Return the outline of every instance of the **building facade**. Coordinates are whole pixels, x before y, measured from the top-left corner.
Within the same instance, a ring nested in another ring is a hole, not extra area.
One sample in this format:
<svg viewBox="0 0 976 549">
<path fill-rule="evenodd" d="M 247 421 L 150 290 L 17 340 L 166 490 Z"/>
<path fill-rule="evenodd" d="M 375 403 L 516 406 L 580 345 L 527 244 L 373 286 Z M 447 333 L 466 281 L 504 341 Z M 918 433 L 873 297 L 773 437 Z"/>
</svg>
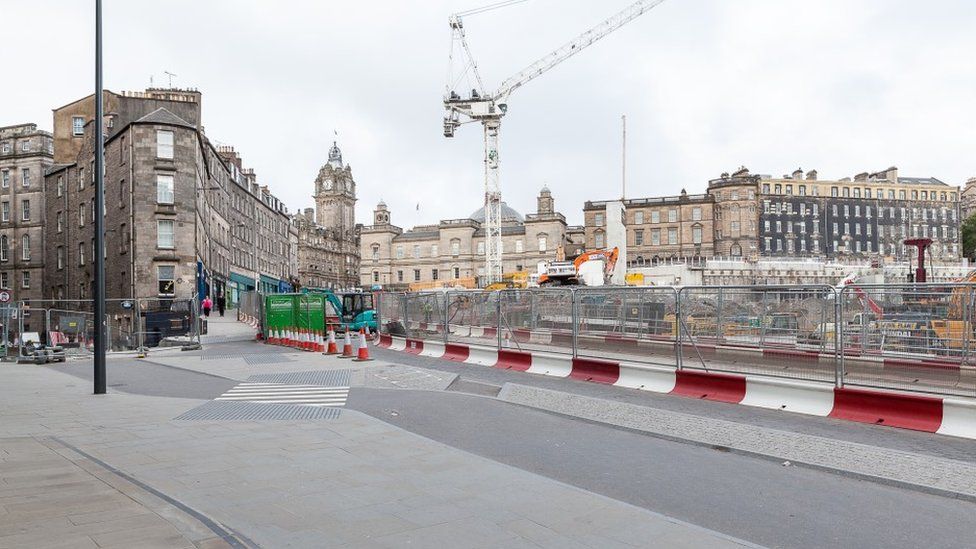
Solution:
<svg viewBox="0 0 976 549">
<path fill-rule="evenodd" d="M 259 288 L 279 290 L 289 275 L 288 214 L 284 206 L 258 185 L 253 173 L 242 170 L 239 162 L 228 161 L 228 150 L 218 149 L 209 141 L 200 124 L 200 93 L 193 90 L 149 90 L 142 92 L 115 94 L 107 91 L 106 116 L 100 125 L 105 134 L 105 174 L 106 294 L 109 299 L 146 298 L 181 299 L 204 295 L 225 296 L 232 305 L 238 290 Z M 50 221 L 45 245 L 44 296 L 51 300 L 91 299 L 93 292 L 95 202 L 94 197 L 94 132 L 97 125 L 88 113 L 93 112 L 91 95 L 54 111 L 55 157 L 70 161 L 54 164 L 45 177 L 45 213 Z"/>
<path fill-rule="evenodd" d="M 315 209 L 308 208 L 292 217 L 292 225 L 296 232 L 298 276 L 301 285 L 305 287 L 337 289 L 350 289 L 358 286 L 360 278 L 360 228 L 355 222 L 356 184 L 349 164 L 343 164 L 342 154 L 338 144 L 334 143 L 329 152 L 328 162 L 322 166 L 314 183 L 314 193 Z"/>
<path fill-rule="evenodd" d="M 623 200 L 628 262 L 632 264 L 656 263 L 663 259 L 711 257 L 714 253 L 714 198 L 710 195 L 689 195 L 684 190 L 677 196 L 631 199 Z M 585 234 L 586 249 L 601 249 L 614 246 L 614 242 L 608 242 L 606 227 L 608 201 L 587 201 L 584 206 Z"/>
<path fill-rule="evenodd" d="M 44 174 L 53 163 L 53 136 L 49 132 L 38 130 L 35 123 L 0 127 L 0 288 L 6 291 L 10 297 L 9 303 L 23 301 L 29 304 L 43 296 L 44 230 L 46 219 L 44 208 Z M 30 329 L 30 319 L 25 318 L 25 331 Z"/>
<path fill-rule="evenodd" d="M 392 224 L 391 213 L 384 202 L 380 202 L 374 211 L 373 224 L 362 228 L 361 239 L 362 266 L 360 284 L 365 287 L 380 286 L 390 289 L 455 284 L 473 287 L 481 283 L 485 275 L 485 251 L 484 208 L 479 209 L 466 218 L 443 220 L 436 224 L 418 226 L 406 231 Z M 553 197 L 549 189 L 544 187 L 538 195 L 536 213 L 523 216 L 506 204 L 502 204 L 503 273 L 537 272 L 539 264 L 556 259 L 559 248 L 570 256 L 582 250 L 583 229 L 567 225 L 564 215 L 556 211 Z"/>
</svg>

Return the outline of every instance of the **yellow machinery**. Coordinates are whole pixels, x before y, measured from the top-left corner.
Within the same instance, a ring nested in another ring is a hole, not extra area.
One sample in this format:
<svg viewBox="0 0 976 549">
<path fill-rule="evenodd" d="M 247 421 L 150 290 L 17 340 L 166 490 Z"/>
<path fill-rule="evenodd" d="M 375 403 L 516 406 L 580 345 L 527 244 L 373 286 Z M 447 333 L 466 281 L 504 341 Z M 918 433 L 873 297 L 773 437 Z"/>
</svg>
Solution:
<svg viewBox="0 0 976 549">
<path fill-rule="evenodd" d="M 488 285 L 485 289 L 491 291 L 509 289 L 523 289 L 528 287 L 529 273 L 525 271 L 517 271 L 503 274 L 502 281 Z"/>
<path fill-rule="evenodd" d="M 930 321 L 932 331 L 942 342 L 946 349 L 962 349 L 973 340 L 975 334 L 972 319 L 974 303 L 974 288 L 970 286 L 958 286 L 953 289 L 949 298 L 949 307 L 945 319 L 934 319 Z M 976 283 L 976 270 L 953 282 L 962 283 Z"/>
</svg>

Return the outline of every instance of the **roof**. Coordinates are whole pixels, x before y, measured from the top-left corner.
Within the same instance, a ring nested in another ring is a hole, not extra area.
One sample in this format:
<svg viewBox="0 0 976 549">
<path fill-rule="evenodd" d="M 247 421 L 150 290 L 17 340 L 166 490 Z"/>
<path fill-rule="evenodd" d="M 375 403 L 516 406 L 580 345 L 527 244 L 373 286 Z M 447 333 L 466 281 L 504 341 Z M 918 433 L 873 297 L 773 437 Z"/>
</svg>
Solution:
<svg viewBox="0 0 976 549">
<path fill-rule="evenodd" d="M 394 237 L 393 241 L 416 240 L 420 240 L 435 239 L 439 238 L 439 231 L 408 231 Z"/>
<path fill-rule="evenodd" d="M 501 228 L 501 235 L 504 236 L 526 234 L 526 230 L 524 225 L 503 225 Z M 484 228 L 480 228 L 475 231 L 473 236 L 477 237 L 481 237 L 485 236 L 486 231 Z"/>
<path fill-rule="evenodd" d="M 515 220 L 519 222 L 524 222 L 523 216 L 504 202 L 501 202 L 501 217 L 503 221 L 508 220 Z M 485 208 L 481 207 L 469 216 L 470 219 L 483 223 L 485 220 Z"/>
<path fill-rule="evenodd" d="M 932 177 L 898 177 L 898 183 L 902 184 L 919 185 L 929 185 L 948 186 L 947 184 L 936 178 Z"/>
<path fill-rule="evenodd" d="M 165 108 L 161 107 L 137 120 L 136 123 L 164 124 L 182 126 L 195 129 L 195 126 L 186 121 Z"/>
</svg>

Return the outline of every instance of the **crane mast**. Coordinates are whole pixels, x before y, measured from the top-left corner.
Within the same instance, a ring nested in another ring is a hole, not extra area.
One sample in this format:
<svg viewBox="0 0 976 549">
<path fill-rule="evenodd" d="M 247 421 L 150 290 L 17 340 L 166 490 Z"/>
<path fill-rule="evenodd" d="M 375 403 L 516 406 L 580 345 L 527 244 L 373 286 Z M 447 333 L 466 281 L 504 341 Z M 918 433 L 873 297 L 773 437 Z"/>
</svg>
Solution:
<svg viewBox="0 0 976 549">
<path fill-rule="evenodd" d="M 665 0 L 640 0 L 578 36 L 504 81 L 494 93 L 486 94 L 478 68 L 466 39 L 462 16 L 519 3 L 523 0 L 511 0 L 453 15 L 449 19 L 452 35 L 452 47 L 449 59 L 448 80 L 444 98 L 445 115 L 443 123 L 444 136 L 451 138 L 462 123 L 481 122 L 484 133 L 484 155 L 485 219 L 482 227 L 485 233 L 485 285 L 501 281 L 502 276 L 501 195 L 499 179 L 499 137 L 501 122 L 507 111 L 507 100 L 511 93 L 597 41 L 660 4 Z M 457 93 L 456 86 L 471 73 L 478 85 L 465 97 Z M 456 66 L 455 52 L 465 63 Z"/>
</svg>

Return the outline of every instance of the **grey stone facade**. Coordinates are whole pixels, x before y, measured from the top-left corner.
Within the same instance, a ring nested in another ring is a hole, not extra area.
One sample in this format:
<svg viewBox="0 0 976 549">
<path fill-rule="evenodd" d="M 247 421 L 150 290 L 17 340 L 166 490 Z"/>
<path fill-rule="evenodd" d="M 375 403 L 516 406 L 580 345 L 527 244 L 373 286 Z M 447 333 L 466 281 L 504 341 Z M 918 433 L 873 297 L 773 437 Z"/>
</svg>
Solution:
<svg viewBox="0 0 976 549">
<path fill-rule="evenodd" d="M 44 174 L 53 163 L 53 138 L 51 133 L 37 129 L 36 124 L 28 124 L 0 127 L 0 288 L 6 290 L 11 297 L 10 302 L 23 301 L 29 304 L 43 296 L 44 228 L 47 219 L 44 207 Z M 30 319 L 25 317 L 25 331 L 30 328 Z"/>
</svg>

